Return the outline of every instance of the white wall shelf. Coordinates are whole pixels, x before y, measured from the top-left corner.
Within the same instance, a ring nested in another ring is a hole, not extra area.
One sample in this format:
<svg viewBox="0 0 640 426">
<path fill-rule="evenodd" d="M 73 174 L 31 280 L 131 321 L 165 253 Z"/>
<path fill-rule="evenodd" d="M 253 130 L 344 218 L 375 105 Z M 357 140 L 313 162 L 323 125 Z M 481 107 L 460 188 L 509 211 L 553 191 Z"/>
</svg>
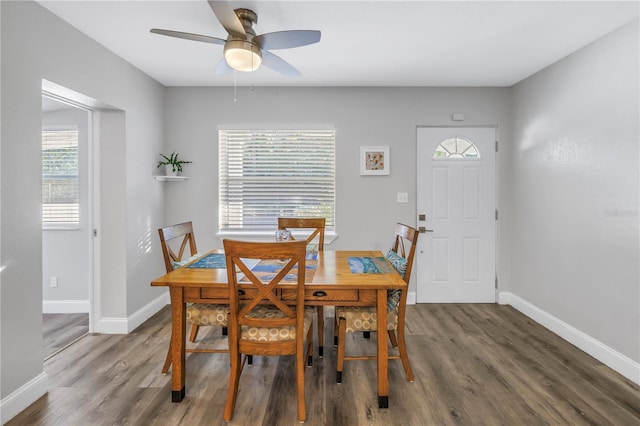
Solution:
<svg viewBox="0 0 640 426">
<path fill-rule="evenodd" d="M 188 177 L 184 176 L 172 176 L 160 175 L 156 175 L 158 176 L 153 176 L 155 180 L 160 181 L 184 181 L 188 179 Z"/>
</svg>

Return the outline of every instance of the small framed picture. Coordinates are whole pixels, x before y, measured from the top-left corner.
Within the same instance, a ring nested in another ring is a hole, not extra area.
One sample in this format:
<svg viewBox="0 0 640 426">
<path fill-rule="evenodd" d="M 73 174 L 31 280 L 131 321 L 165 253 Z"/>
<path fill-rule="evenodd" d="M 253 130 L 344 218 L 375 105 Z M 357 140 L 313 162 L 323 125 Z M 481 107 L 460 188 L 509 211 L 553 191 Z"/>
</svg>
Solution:
<svg viewBox="0 0 640 426">
<path fill-rule="evenodd" d="M 362 146 L 360 149 L 360 175 L 390 175 L 390 155 L 388 146 Z"/>
</svg>

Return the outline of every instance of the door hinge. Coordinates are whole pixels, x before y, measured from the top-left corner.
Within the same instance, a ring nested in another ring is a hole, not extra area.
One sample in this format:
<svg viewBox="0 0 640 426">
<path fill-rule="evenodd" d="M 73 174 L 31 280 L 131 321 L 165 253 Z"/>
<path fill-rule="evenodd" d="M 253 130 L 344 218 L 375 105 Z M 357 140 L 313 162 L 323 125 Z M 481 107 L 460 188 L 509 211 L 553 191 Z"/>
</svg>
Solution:
<svg viewBox="0 0 640 426">
<path fill-rule="evenodd" d="M 498 221 L 499 217 L 499 213 L 497 208 L 495 211 L 495 220 Z"/>
<path fill-rule="evenodd" d="M 97 237 L 97 229 L 93 229 L 93 236 L 96 237 Z"/>
<path fill-rule="evenodd" d="M 498 289 L 498 278 L 496 275 L 495 280 L 495 289 Z"/>
<path fill-rule="evenodd" d="M 497 139 L 495 142 L 495 151 L 498 152 L 499 148 L 499 143 Z"/>
</svg>

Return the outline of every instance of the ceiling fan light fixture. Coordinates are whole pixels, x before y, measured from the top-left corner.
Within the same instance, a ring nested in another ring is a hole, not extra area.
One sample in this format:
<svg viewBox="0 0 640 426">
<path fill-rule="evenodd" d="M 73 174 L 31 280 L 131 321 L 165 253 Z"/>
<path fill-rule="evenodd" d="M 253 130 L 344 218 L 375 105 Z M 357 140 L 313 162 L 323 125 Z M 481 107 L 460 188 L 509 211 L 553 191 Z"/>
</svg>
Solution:
<svg viewBox="0 0 640 426">
<path fill-rule="evenodd" d="M 243 72 L 251 72 L 256 70 L 260 67 L 262 60 L 261 49 L 255 44 L 246 40 L 230 40 L 225 44 L 224 51 L 224 56 L 228 65 L 235 70 Z"/>
</svg>

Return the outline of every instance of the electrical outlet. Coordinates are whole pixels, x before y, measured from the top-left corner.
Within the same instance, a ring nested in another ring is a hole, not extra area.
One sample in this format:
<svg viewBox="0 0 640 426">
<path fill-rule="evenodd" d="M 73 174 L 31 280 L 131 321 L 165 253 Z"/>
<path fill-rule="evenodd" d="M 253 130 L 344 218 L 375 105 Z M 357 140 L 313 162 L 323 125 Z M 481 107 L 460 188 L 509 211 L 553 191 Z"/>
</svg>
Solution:
<svg viewBox="0 0 640 426">
<path fill-rule="evenodd" d="M 58 278 L 53 276 L 51 277 L 50 278 L 50 286 L 53 288 L 57 288 L 58 286 Z"/>
<path fill-rule="evenodd" d="M 398 192 L 397 195 L 397 203 L 408 203 L 408 193 L 404 192 Z"/>
</svg>

